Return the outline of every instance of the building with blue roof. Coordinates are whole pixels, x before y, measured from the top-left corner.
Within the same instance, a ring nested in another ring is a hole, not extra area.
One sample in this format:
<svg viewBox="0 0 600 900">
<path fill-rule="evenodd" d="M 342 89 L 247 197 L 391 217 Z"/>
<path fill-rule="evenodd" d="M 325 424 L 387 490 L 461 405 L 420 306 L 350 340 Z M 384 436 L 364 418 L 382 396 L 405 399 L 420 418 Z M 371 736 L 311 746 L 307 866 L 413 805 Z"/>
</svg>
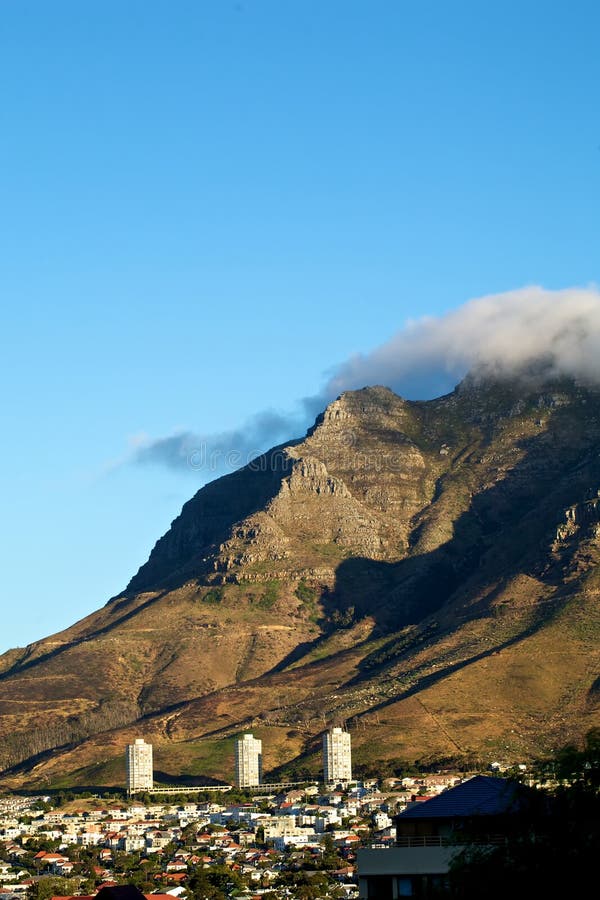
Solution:
<svg viewBox="0 0 600 900">
<path fill-rule="evenodd" d="M 428 898 L 439 895 L 448 882 L 447 877 L 452 860 L 468 844 L 492 845 L 504 842 L 506 836 L 511 830 L 516 817 L 527 812 L 538 798 L 536 790 L 503 778 L 477 775 L 428 800 L 414 802 L 396 818 L 396 846 L 389 848 L 365 848 L 358 851 L 359 893 L 361 900 L 393 900 L 404 897 Z"/>
</svg>

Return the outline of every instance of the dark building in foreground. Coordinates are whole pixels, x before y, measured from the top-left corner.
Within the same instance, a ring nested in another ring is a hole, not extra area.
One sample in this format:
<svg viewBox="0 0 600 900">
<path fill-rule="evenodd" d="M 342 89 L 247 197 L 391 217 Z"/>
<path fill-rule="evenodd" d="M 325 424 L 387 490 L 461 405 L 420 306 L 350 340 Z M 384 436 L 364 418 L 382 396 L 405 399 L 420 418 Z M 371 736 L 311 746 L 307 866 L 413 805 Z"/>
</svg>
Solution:
<svg viewBox="0 0 600 900">
<path fill-rule="evenodd" d="M 525 812 L 533 801 L 536 791 L 506 779 L 478 775 L 454 787 L 427 801 L 416 803 L 408 808 L 396 818 L 396 845 L 389 848 L 366 848 L 358 851 L 359 892 L 361 900 L 393 900 L 404 897 L 427 898 L 439 895 L 448 884 L 448 871 L 453 858 L 468 844 L 493 845 L 504 841 L 516 816 Z"/>
</svg>

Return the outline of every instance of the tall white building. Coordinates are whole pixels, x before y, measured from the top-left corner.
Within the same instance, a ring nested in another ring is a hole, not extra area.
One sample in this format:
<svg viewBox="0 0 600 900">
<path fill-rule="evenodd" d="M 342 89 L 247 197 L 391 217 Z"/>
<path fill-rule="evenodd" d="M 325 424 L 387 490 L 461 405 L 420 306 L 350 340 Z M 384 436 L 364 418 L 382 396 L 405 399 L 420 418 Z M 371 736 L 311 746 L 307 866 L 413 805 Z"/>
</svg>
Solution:
<svg viewBox="0 0 600 900">
<path fill-rule="evenodd" d="M 256 738 L 250 733 L 246 733 L 236 741 L 235 750 L 235 773 L 236 785 L 239 787 L 245 787 L 256 786 L 260 784 L 262 779 L 262 741 Z"/>
<path fill-rule="evenodd" d="M 324 778 L 325 784 L 336 784 L 352 781 L 351 764 L 351 734 L 340 727 L 334 727 L 323 736 L 323 758 Z"/>
<path fill-rule="evenodd" d="M 128 793 L 141 790 L 150 789 L 153 787 L 153 749 L 151 744 L 147 743 L 142 739 L 136 739 L 134 743 L 127 745 L 126 752 L 126 788 Z"/>
</svg>

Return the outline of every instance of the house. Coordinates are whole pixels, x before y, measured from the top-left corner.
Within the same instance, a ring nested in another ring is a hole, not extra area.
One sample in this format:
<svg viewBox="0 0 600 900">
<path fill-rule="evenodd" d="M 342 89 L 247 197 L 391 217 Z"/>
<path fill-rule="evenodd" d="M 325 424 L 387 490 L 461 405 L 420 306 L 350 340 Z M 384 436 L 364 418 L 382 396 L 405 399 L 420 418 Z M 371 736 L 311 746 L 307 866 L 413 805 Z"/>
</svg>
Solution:
<svg viewBox="0 0 600 900">
<path fill-rule="evenodd" d="M 118 849 L 121 836 L 119 832 L 111 831 L 107 831 L 104 836 L 104 843 L 107 849 L 114 850 Z"/>
<path fill-rule="evenodd" d="M 76 843 L 83 846 L 94 846 L 105 840 L 104 839 L 104 835 L 99 831 L 84 831 L 76 834 Z"/>
<path fill-rule="evenodd" d="M 53 874 L 61 874 L 60 869 L 63 865 L 69 863 L 69 860 L 61 854 L 41 851 L 34 855 L 34 862 L 36 866 L 52 871 Z"/>
<path fill-rule="evenodd" d="M 62 877 L 67 877 L 71 875 L 73 871 L 74 867 L 74 863 L 68 860 L 64 859 L 55 863 L 52 868 L 53 873 Z"/>
<path fill-rule="evenodd" d="M 187 873 L 181 872 L 163 872 L 158 874 L 154 875 L 154 879 L 158 881 L 164 881 L 170 884 L 174 884 L 179 885 L 188 878 Z"/>
<path fill-rule="evenodd" d="M 167 873 L 180 872 L 187 872 L 187 864 L 185 861 L 174 859 L 166 864 L 165 870 Z"/>
<path fill-rule="evenodd" d="M 146 846 L 146 839 L 142 836 L 133 834 L 131 835 L 126 835 L 121 838 L 119 842 L 119 848 L 128 853 L 143 850 Z"/>
<path fill-rule="evenodd" d="M 359 882 L 359 896 L 365 900 L 388 900 L 401 897 L 427 898 L 438 895 L 448 884 L 447 877 L 452 860 L 467 844 L 476 843 L 490 846 L 502 840 L 510 827 L 511 819 L 533 806 L 536 791 L 507 779 L 478 775 L 426 801 L 414 804 L 396 817 L 396 844 L 390 848 L 359 848 L 357 855 Z"/>
<path fill-rule="evenodd" d="M 147 832 L 145 838 L 146 849 L 149 851 L 155 852 L 162 849 L 168 845 L 173 839 L 171 833 L 167 831 L 156 829 L 154 829 Z"/>
<path fill-rule="evenodd" d="M 110 877 L 110 870 L 106 869 L 101 866 L 92 866 L 92 871 L 94 874 L 95 878 L 105 881 Z"/>
</svg>

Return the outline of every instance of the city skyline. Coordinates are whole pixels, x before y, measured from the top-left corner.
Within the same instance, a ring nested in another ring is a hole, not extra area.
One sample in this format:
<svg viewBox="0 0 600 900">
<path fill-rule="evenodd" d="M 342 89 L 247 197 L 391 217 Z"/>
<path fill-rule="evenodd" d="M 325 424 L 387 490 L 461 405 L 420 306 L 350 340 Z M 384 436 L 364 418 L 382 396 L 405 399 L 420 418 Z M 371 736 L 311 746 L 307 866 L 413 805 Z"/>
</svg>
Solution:
<svg viewBox="0 0 600 900">
<path fill-rule="evenodd" d="M 351 733 L 337 725 L 323 732 L 322 745 L 322 757 L 323 779 L 325 784 L 349 784 L 352 780 L 351 745 Z M 263 741 L 250 732 L 246 732 L 237 738 L 234 745 L 234 783 L 237 788 L 260 787 L 263 782 Z M 125 752 L 126 774 L 125 788 L 128 794 L 137 793 L 148 790 L 160 793 L 160 786 L 155 785 L 153 769 L 153 745 L 142 738 L 136 738 L 133 743 L 126 745 Z M 294 785 L 302 782 L 283 782 L 276 783 Z M 164 785 L 165 789 L 174 790 L 173 786 Z M 204 787 L 200 785 L 196 788 L 201 791 Z M 183 792 L 187 788 L 179 788 Z M 210 772 L 203 773 L 210 776 Z"/>
</svg>

